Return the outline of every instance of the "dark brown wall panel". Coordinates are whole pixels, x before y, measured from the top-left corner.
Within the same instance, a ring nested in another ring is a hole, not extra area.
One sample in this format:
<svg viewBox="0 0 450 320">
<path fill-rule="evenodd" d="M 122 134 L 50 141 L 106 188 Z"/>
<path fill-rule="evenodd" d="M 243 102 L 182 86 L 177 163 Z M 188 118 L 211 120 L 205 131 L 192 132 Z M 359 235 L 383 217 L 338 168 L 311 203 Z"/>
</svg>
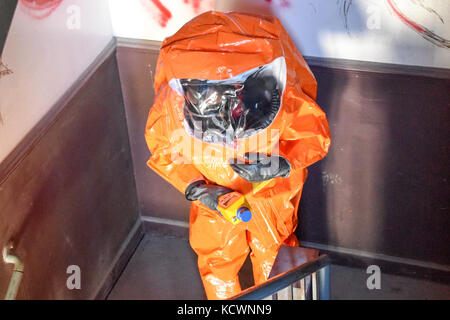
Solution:
<svg viewBox="0 0 450 320">
<path fill-rule="evenodd" d="M 13 239 L 18 254 L 25 264 L 25 272 L 18 299 L 84 299 L 93 297 L 101 287 L 125 239 L 138 218 L 138 209 L 133 176 L 131 155 L 115 54 L 112 54 L 96 71 L 62 110 L 46 130 L 45 134 L 33 146 L 7 178 L 0 183 L 0 242 L 2 246 L 9 240 Z M 78 265 L 81 269 L 81 290 L 68 290 L 66 286 L 66 270 L 69 265 Z M 11 267 L 0 263 L 0 294 L 4 295 L 11 273 Z"/>
<path fill-rule="evenodd" d="M 332 136 L 332 144 L 329 154 L 325 159 L 310 167 L 310 172 L 302 198 L 298 233 L 302 241 L 323 245 L 329 245 L 428 262 L 450 265 L 450 235 L 450 214 L 448 208 L 449 190 L 448 186 L 450 85 L 448 70 L 346 61 L 326 61 L 328 65 L 323 66 L 323 61 L 312 60 L 311 68 L 318 81 L 318 103 L 327 112 Z M 131 141 L 141 212 L 145 215 L 188 221 L 188 203 L 183 196 L 162 179 L 148 169 L 145 164 L 149 155 L 144 139 L 145 121 L 153 100 L 152 76 L 157 57 L 158 51 L 124 47 L 118 49 L 118 58 Z M 345 68 L 337 68 L 332 65 L 339 65 Z"/>
<path fill-rule="evenodd" d="M 130 138 L 130 142 L 133 158 L 135 175 L 140 211 L 143 216 L 150 216 L 171 219 L 189 221 L 189 203 L 182 194 L 149 168 L 146 164 L 150 156 L 144 137 L 147 117 L 154 98 L 153 77 L 159 51 L 122 47 L 117 47 L 117 53 L 120 74 Z"/>
<path fill-rule="evenodd" d="M 300 236 L 302 240 L 429 262 L 450 265 L 450 214 L 448 204 L 450 197 L 448 184 L 449 168 L 450 79 L 413 75 L 366 72 L 317 67 L 311 67 L 318 81 L 318 102 L 327 114 L 332 134 L 332 145 L 328 156 L 322 161 L 312 166 L 303 194 L 300 211 Z"/>
</svg>

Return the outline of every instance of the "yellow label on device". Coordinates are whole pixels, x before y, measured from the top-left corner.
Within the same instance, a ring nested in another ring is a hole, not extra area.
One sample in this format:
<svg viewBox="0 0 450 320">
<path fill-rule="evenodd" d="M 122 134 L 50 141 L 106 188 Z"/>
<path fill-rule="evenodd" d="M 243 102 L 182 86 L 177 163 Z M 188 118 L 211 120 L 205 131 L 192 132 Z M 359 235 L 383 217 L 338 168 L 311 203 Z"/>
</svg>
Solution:
<svg viewBox="0 0 450 320">
<path fill-rule="evenodd" d="M 218 208 L 223 217 L 235 225 L 242 221 L 237 217 L 238 210 L 243 207 L 250 208 L 244 196 L 237 192 L 232 192 L 226 194 L 219 197 Z"/>
</svg>

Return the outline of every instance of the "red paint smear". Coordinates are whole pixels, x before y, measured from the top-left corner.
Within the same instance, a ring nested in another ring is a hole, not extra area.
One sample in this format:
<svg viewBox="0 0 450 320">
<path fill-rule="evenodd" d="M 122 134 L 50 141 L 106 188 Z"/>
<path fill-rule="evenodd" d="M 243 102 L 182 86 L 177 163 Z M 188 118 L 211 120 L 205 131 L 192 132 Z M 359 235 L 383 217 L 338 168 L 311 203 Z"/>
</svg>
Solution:
<svg viewBox="0 0 450 320">
<path fill-rule="evenodd" d="M 0 58 L 0 79 L 3 76 L 9 75 L 9 74 L 13 73 L 12 70 L 11 70 L 6 66 L 8 65 L 3 64 Z M 0 124 L 1 122 L 1 116 L 0 118 Z"/>
<path fill-rule="evenodd" d="M 184 0 L 182 1 L 186 4 L 192 3 L 191 4 L 193 8 L 195 13 L 199 13 L 200 11 L 201 0 Z"/>
<path fill-rule="evenodd" d="M 280 4 L 282 8 L 289 8 L 290 6 L 290 2 L 287 0 L 281 0 L 281 4 Z"/>
<path fill-rule="evenodd" d="M 440 47 L 445 48 L 450 48 L 450 41 L 438 35 L 432 31 L 414 22 L 409 19 L 396 7 L 395 3 L 391 0 L 387 0 L 388 4 L 393 11 L 396 16 L 405 24 L 413 29 L 420 34 L 423 38 Z"/>
<path fill-rule="evenodd" d="M 169 20 L 171 19 L 172 15 L 170 11 L 158 0 L 148 0 L 159 10 L 158 21 L 158 22 L 162 28 L 166 27 Z M 149 9 L 147 9 L 150 11 L 153 11 Z"/>
<path fill-rule="evenodd" d="M 401 13 L 398 9 L 392 2 L 392 0 L 387 0 L 387 2 L 396 15 L 405 23 L 420 33 L 426 32 L 425 31 L 425 29 L 419 25 L 408 19 L 405 15 Z"/>
<path fill-rule="evenodd" d="M 280 3 L 281 8 L 289 8 L 290 6 L 290 2 L 287 0 L 281 0 Z"/>
<path fill-rule="evenodd" d="M 43 19 L 51 15 L 52 12 L 60 5 L 63 0 L 20 0 L 20 2 L 26 9 L 27 13 L 32 17 L 36 19 Z"/>
</svg>

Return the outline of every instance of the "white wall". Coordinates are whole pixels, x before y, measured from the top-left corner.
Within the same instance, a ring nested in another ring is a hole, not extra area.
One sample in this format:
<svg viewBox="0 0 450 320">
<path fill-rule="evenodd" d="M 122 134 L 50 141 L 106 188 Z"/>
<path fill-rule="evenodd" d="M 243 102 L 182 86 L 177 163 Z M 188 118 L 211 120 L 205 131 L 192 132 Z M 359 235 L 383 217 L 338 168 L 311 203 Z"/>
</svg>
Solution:
<svg viewBox="0 0 450 320">
<path fill-rule="evenodd" d="M 249 0 L 245 1 L 231 0 L 216 0 L 216 10 L 223 11 L 239 10 L 248 11 L 271 12 L 281 20 L 294 42 L 304 55 L 322 57 L 337 58 L 400 64 L 450 68 L 450 49 L 438 47 L 426 40 L 400 20 L 393 12 L 386 0 L 274 0 L 270 1 L 262 0 Z M 394 2 L 407 17 L 433 31 L 442 37 L 450 40 L 450 0 L 395 0 Z M 344 16 L 344 6 L 350 4 L 346 20 Z M 438 14 L 442 17 L 444 23 L 439 19 Z"/>
<path fill-rule="evenodd" d="M 214 9 L 214 0 L 161 0 L 157 1 L 147 0 L 109 0 L 113 30 L 115 36 L 122 37 L 139 39 L 156 40 L 160 41 L 176 32 L 182 25 L 200 13 Z M 162 3 L 165 9 L 161 10 L 155 3 Z"/>
<path fill-rule="evenodd" d="M 28 9 L 19 1 L 3 52 L 2 61 L 14 72 L 0 78 L 0 162 L 4 159 L 30 130 L 48 111 L 54 104 L 86 69 L 106 46 L 112 38 L 112 31 L 107 0 L 63 0 L 52 12 L 46 11 L 37 11 Z"/>
<path fill-rule="evenodd" d="M 392 11 L 385 0 L 244 0 L 214 0 L 214 8 L 219 11 L 243 11 L 275 14 L 280 19 L 295 43 L 304 55 L 322 57 L 349 59 L 400 64 L 450 68 L 450 49 L 438 47 L 426 40 L 401 21 Z M 160 0 L 173 15 L 165 27 L 158 24 L 158 9 L 151 5 L 152 0 L 110 0 L 111 14 L 114 36 L 154 40 L 161 40 L 177 31 L 180 26 L 194 17 L 195 13 L 190 5 L 195 1 L 181 0 Z M 450 39 L 450 0 L 393 0 L 408 17 L 447 39 Z M 200 1 L 201 7 L 196 13 L 212 9 L 212 1 Z M 344 8 L 350 3 L 346 20 L 344 16 Z M 442 17 L 444 23 L 439 19 L 438 14 Z"/>
</svg>

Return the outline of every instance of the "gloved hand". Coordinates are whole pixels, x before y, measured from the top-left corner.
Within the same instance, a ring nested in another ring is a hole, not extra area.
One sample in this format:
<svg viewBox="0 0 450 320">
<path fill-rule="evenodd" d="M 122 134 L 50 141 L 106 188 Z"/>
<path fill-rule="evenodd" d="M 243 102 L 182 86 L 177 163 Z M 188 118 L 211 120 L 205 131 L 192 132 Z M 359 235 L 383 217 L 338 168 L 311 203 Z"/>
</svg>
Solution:
<svg viewBox="0 0 450 320">
<path fill-rule="evenodd" d="M 287 159 L 282 156 L 278 155 L 273 155 L 269 157 L 265 155 L 261 154 L 248 154 L 248 153 L 244 155 L 244 158 L 248 163 L 241 164 L 237 163 L 230 163 L 230 165 L 237 174 L 249 182 L 260 182 L 272 179 L 279 176 L 282 177 L 288 177 L 291 169 L 291 165 Z"/>
<path fill-rule="evenodd" d="M 222 186 L 212 184 L 208 184 L 203 180 L 199 180 L 201 181 L 196 181 L 192 183 L 186 188 L 185 195 L 187 200 L 193 201 L 198 200 L 204 205 L 213 210 L 218 211 L 218 198 L 222 195 L 228 193 L 233 192 L 233 190 Z"/>
</svg>

